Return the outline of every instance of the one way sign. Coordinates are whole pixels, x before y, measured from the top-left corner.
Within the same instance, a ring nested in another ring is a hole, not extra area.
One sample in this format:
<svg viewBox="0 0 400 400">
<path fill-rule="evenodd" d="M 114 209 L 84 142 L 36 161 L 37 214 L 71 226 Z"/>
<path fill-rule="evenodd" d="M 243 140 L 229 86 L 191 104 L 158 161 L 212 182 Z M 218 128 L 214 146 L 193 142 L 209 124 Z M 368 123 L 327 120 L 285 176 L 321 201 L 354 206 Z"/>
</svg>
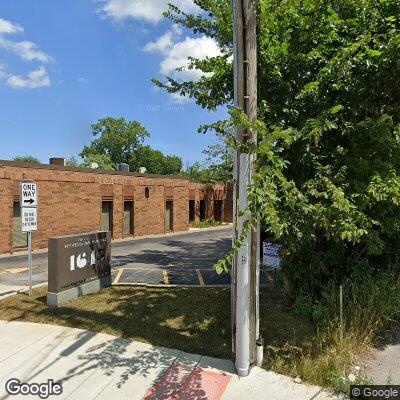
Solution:
<svg viewBox="0 0 400 400">
<path fill-rule="evenodd" d="M 36 208 L 38 205 L 38 198 L 37 183 L 33 182 L 22 182 L 21 185 L 21 195 L 20 199 L 21 203 L 21 207 L 29 207 Z"/>
</svg>

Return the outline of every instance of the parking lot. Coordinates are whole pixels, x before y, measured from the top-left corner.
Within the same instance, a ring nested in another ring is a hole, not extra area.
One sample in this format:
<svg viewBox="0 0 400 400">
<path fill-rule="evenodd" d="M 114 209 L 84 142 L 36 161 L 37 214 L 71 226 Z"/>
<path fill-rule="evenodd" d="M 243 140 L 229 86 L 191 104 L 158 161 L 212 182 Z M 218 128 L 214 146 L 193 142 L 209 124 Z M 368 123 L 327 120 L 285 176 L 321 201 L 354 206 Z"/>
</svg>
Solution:
<svg viewBox="0 0 400 400">
<path fill-rule="evenodd" d="M 223 229 L 200 231 L 150 238 L 140 238 L 112 243 L 112 272 L 114 284 L 132 284 L 194 286 L 193 287 L 230 285 L 230 274 L 219 275 L 214 271 L 213 266 L 217 261 L 225 256 L 229 250 L 232 242 L 231 237 L 231 226 Z M 0 296 L 24 289 L 28 281 L 27 254 L 21 254 L 0 258 Z M 39 252 L 33 254 L 33 285 L 43 284 L 47 282 L 47 273 L 48 265 L 46 252 Z M 272 281 L 271 274 L 263 268 L 260 276 L 261 284 L 267 284 Z"/>
</svg>

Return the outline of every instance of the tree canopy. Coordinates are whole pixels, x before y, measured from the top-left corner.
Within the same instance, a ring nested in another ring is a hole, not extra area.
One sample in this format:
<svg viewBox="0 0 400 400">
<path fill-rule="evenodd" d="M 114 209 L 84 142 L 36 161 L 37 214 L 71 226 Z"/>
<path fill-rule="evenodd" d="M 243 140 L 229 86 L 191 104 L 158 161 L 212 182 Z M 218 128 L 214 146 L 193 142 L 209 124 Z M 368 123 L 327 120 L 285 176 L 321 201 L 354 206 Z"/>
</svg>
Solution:
<svg viewBox="0 0 400 400">
<path fill-rule="evenodd" d="M 31 155 L 24 155 L 20 156 L 17 156 L 12 159 L 12 161 L 20 163 L 24 163 L 39 164 L 41 163 L 39 159 Z"/>
<path fill-rule="evenodd" d="M 192 165 L 188 165 L 186 170 L 181 173 L 189 178 L 188 179 L 206 182 L 227 182 L 232 180 L 233 176 L 233 151 L 231 147 L 220 138 L 218 140 L 208 146 L 202 153 L 207 156 L 204 163 L 196 162 Z"/>
<path fill-rule="evenodd" d="M 92 133 L 95 138 L 89 146 L 85 146 L 81 154 L 82 158 L 93 155 L 107 155 L 114 164 L 125 163 L 129 164 L 133 154 L 144 140 L 144 138 L 149 136 L 148 132 L 138 121 L 128 121 L 123 118 L 114 118 L 108 117 L 99 120 L 91 126 Z"/>
<path fill-rule="evenodd" d="M 181 158 L 177 156 L 164 155 L 161 151 L 153 149 L 148 145 L 140 145 L 137 149 L 133 154 L 131 158 L 130 165 L 132 171 L 139 171 L 139 167 L 145 167 L 148 173 L 159 174 L 172 175 L 176 175 L 181 171 L 183 163 Z"/>
<path fill-rule="evenodd" d="M 167 174 L 174 175 L 179 173 L 182 168 L 182 158 L 172 155 L 165 155 L 160 151 L 143 144 L 145 138 L 150 136 L 149 132 L 137 121 L 128 121 L 123 118 L 117 118 L 108 117 L 99 120 L 92 125 L 92 133 L 95 138 L 89 146 L 85 146 L 81 154 L 84 159 L 83 166 L 89 166 L 93 162 L 99 165 L 100 169 L 115 169 L 117 164 L 124 163 L 129 164 L 131 172 L 138 172 L 140 167 L 146 167 L 147 173 L 160 174 Z"/>
<path fill-rule="evenodd" d="M 257 1 L 258 19 L 257 27 L 258 53 L 258 121 L 250 125 L 244 115 L 232 107 L 233 81 L 231 33 L 232 32 L 230 0 L 195 0 L 205 13 L 196 16 L 185 14 L 172 5 L 166 16 L 199 34 L 214 38 L 221 48 L 223 55 L 203 60 L 191 59 L 190 68 L 200 69 L 204 74 L 198 81 L 154 80 L 156 84 L 171 92 L 190 96 L 203 108 L 213 109 L 223 104 L 231 109 L 232 121 L 217 123 L 212 127 L 225 131 L 234 124 L 258 130 L 256 183 L 249 188 L 252 215 L 260 218 L 263 228 L 283 244 L 283 269 L 302 291 L 317 293 L 322 290 L 323 283 L 333 279 L 339 281 L 354 275 L 360 279 L 393 261 L 400 232 L 400 74 L 400 2 L 393 0 L 263 0 Z"/>
</svg>

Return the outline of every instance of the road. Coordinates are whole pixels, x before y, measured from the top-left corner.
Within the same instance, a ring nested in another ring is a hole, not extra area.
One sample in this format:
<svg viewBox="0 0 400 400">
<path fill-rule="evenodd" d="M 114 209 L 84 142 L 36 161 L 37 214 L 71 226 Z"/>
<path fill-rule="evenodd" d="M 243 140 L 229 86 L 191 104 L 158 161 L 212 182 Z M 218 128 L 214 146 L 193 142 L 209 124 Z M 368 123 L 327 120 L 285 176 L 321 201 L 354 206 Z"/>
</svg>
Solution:
<svg viewBox="0 0 400 400">
<path fill-rule="evenodd" d="M 112 246 L 112 271 L 114 284 L 137 284 L 195 286 L 209 286 L 230 285 L 230 274 L 217 275 L 212 266 L 227 254 L 231 245 L 231 227 L 225 229 L 200 231 L 153 238 L 137 238 L 128 241 L 114 242 Z M 0 297 L 25 288 L 28 280 L 27 254 L 0 258 Z M 33 253 L 33 285 L 47 283 L 47 253 Z M 266 284 L 272 280 L 268 273 L 261 273 L 261 283 Z"/>
</svg>

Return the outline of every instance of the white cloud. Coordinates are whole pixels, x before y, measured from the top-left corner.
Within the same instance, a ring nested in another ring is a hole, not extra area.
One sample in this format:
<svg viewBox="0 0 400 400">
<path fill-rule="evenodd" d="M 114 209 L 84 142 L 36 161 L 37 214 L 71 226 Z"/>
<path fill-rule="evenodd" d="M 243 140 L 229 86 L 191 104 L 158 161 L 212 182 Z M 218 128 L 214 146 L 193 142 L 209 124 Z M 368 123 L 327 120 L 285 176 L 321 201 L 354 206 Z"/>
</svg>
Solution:
<svg viewBox="0 0 400 400">
<path fill-rule="evenodd" d="M 5 64 L 0 64 L 0 81 L 5 79 L 6 77 L 7 79 L 8 74 L 6 72 L 6 68 Z"/>
<path fill-rule="evenodd" d="M 172 77 L 178 80 L 198 80 L 204 73 L 200 70 L 188 68 L 190 63 L 187 57 L 192 57 L 198 59 L 204 59 L 207 57 L 214 57 L 222 54 L 218 44 L 211 38 L 204 36 L 192 38 L 187 36 L 182 39 L 182 31 L 177 25 L 173 25 L 172 30 L 170 30 L 153 42 L 149 42 L 144 46 L 143 50 L 149 52 L 160 53 L 163 57 L 159 67 L 160 74 Z M 182 96 L 176 93 L 170 95 L 171 99 L 174 103 L 183 103 L 191 100 L 186 96 Z"/>
<path fill-rule="evenodd" d="M 181 28 L 175 24 L 172 26 L 172 30 L 167 31 L 166 33 L 153 42 L 148 42 L 143 49 L 144 51 L 151 52 L 159 52 L 166 55 L 173 46 L 175 41 L 181 36 L 182 32 Z"/>
<path fill-rule="evenodd" d="M 147 52 L 162 54 L 163 58 L 160 63 L 159 70 L 161 74 L 173 77 L 178 80 L 198 80 L 203 74 L 203 72 L 195 69 L 188 69 L 189 63 L 188 57 L 203 59 L 207 57 L 212 57 L 222 54 L 216 42 L 212 39 L 205 36 L 195 38 L 191 37 L 186 37 L 182 38 L 182 30 L 178 25 L 173 24 L 171 29 L 154 41 L 146 44 L 142 49 Z M 189 13 L 200 13 L 203 11 L 191 0 L 92 0 L 101 4 L 99 11 L 105 16 L 117 20 L 132 19 L 141 20 L 154 23 L 158 23 L 163 17 L 162 13 L 168 9 L 168 3 L 174 4 L 184 12 Z M 188 97 L 177 94 L 171 94 L 171 101 L 180 103 L 189 101 Z M 177 68 L 183 68 L 183 70 L 177 71 Z"/>
<path fill-rule="evenodd" d="M 199 79 L 203 74 L 203 72 L 196 69 L 185 69 L 181 71 L 176 71 L 177 68 L 182 67 L 187 67 L 189 63 L 188 57 L 190 56 L 199 59 L 203 59 L 207 57 L 214 57 L 222 54 L 217 44 L 213 39 L 203 36 L 204 37 L 196 38 L 186 37 L 183 41 L 175 43 L 170 50 L 160 65 L 160 74 L 172 76 L 183 79 Z"/>
<path fill-rule="evenodd" d="M 168 3 L 172 3 L 180 8 L 183 12 L 200 12 L 200 8 L 191 0 L 110 0 L 95 0 L 93 1 L 101 3 L 100 11 L 106 16 L 118 20 L 122 20 L 130 18 L 149 21 L 155 23 L 159 22 L 163 17 L 162 13 L 168 9 Z"/>
<path fill-rule="evenodd" d="M 83 77 L 79 77 L 78 80 L 78 82 L 84 84 L 88 83 L 88 82 L 87 78 Z"/>
<path fill-rule="evenodd" d="M 211 38 L 204 36 L 195 38 L 191 37 L 186 37 L 182 40 L 180 39 L 181 35 L 181 31 L 174 25 L 173 30 L 168 31 L 154 42 L 150 42 L 146 44 L 143 50 L 150 52 L 157 52 L 163 55 L 163 59 L 160 64 L 160 73 L 164 75 L 171 76 L 175 78 L 195 80 L 200 78 L 204 72 L 194 69 L 188 69 L 189 62 L 188 57 L 193 57 L 199 59 L 221 55 L 221 51 L 216 42 Z M 180 71 L 176 70 L 181 67 L 185 68 Z"/>
<path fill-rule="evenodd" d="M 146 44 L 143 50 L 149 52 L 160 52 L 164 54 L 165 52 L 173 46 L 173 33 L 170 31 L 168 31 L 154 42 L 150 42 Z"/>
<path fill-rule="evenodd" d="M 39 50 L 38 46 L 34 43 L 26 40 L 22 41 L 16 41 L 10 40 L 5 38 L 5 35 L 15 34 L 19 34 L 24 32 L 23 27 L 10 21 L 0 18 L 0 48 L 3 48 L 17 55 L 22 59 L 27 61 L 31 61 L 35 60 L 46 63 L 53 61 L 52 57 L 43 52 Z"/>
<path fill-rule="evenodd" d="M 34 89 L 42 87 L 47 87 L 51 85 L 51 81 L 44 66 L 40 66 L 37 70 L 30 71 L 25 78 L 19 75 L 10 75 L 7 80 L 7 84 L 11 87 L 17 89 L 27 88 L 28 89 Z"/>
<path fill-rule="evenodd" d="M 16 55 L 24 61 L 38 61 L 42 63 L 48 63 L 53 61 L 52 57 L 40 50 L 36 44 L 27 40 L 20 41 L 10 40 L 6 35 L 19 34 L 24 33 L 24 28 L 20 25 L 4 19 L 0 18 L 0 48 L 10 52 Z M 23 76 L 6 72 L 5 65 L 0 64 L 0 80 L 6 80 L 6 82 L 10 87 L 18 89 L 23 88 L 34 89 L 36 88 L 50 86 L 51 82 L 50 78 L 47 73 L 46 69 L 42 66 L 35 70 L 30 71 L 25 77 Z"/>
<path fill-rule="evenodd" d="M 178 104 L 182 104 L 187 103 L 191 101 L 190 97 L 186 95 L 184 96 L 178 93 L 171 93 L 170 95 L 170 99 L 172 103 Z"/>
<path fill-rule="evenodd" d="M 15 24 L 7 20 L 0 18 L 0 34 L 8 34 L 23 33 L 24 31 L 23 27 L 18 24 Z"/>
<path fill-rule="evenodd" d="M 43 52 L 39 50 L 38 46 L 34 43 L 29 41 L 25 41 L 15 42 L 8 40 L 0 36 L 0 47 L 1 47 L 13 53 L 18 56 L 22 59 L 28 61 L 34 61 L 34 60 L 46 63 L 53 61 L 52 57 Z"/>
</svg>

